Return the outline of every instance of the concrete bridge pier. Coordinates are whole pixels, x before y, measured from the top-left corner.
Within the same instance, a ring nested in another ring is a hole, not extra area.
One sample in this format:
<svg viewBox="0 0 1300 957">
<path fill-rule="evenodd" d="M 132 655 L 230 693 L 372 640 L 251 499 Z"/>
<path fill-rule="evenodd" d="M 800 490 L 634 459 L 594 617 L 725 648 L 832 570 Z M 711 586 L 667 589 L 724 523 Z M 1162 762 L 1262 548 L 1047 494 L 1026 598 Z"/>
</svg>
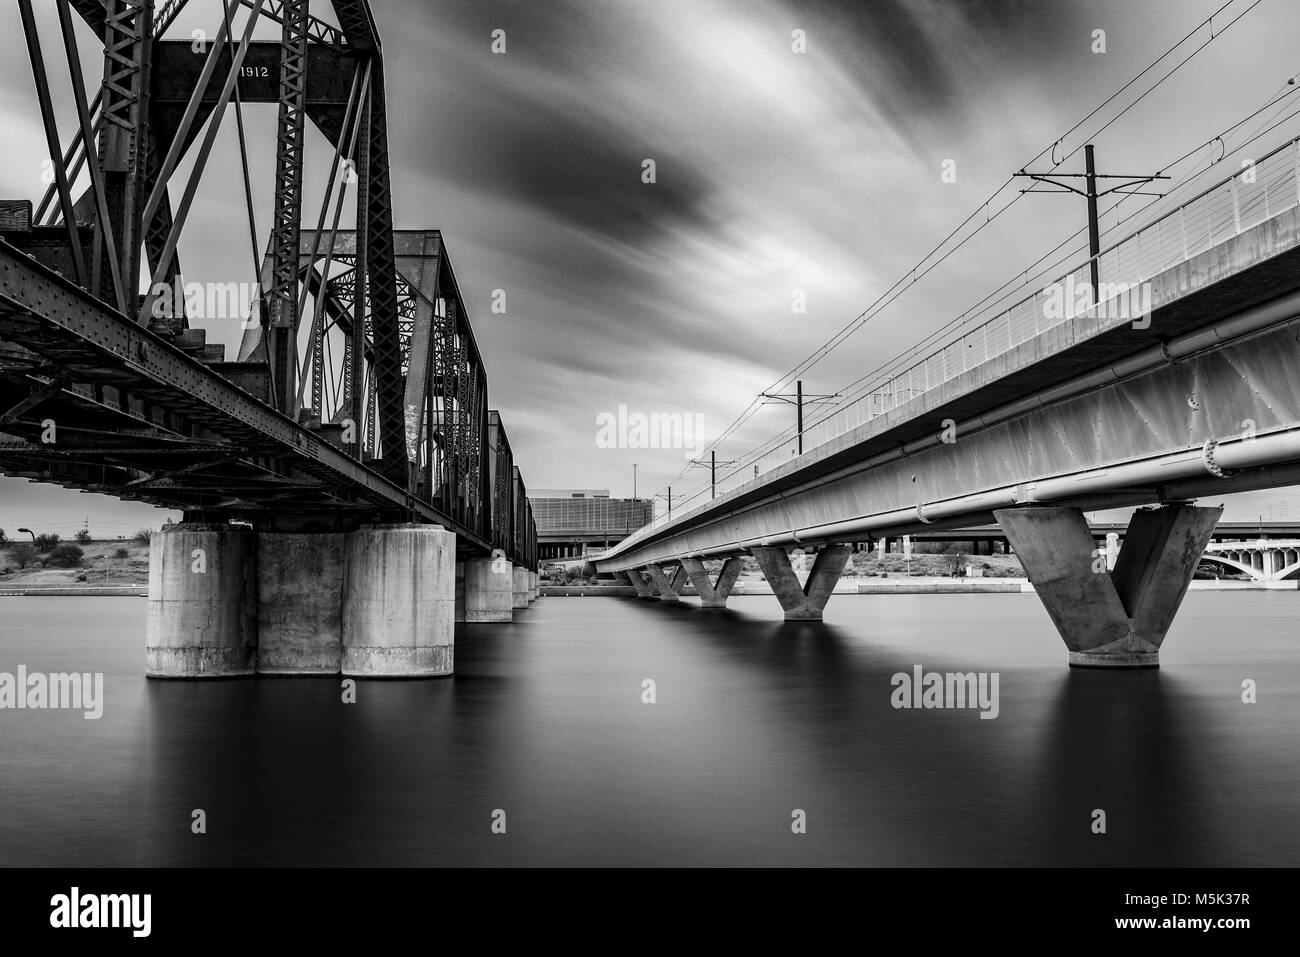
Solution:
<svg viewBox="0 0 1300 957">
<path fill-rule="evenodd" d="M 432 677 L 452 674 L 454 662 L 455 565 L 456 535 L 437 525 L 387 524 L 365 526 L 347 535 L 342 640 L 342 674 L 350 677 Z"/>
<path fill-rule="evenodd" d="M 338 675 L 342 666 L 342 614 L 346 533 L 271 533 L 265 532 L 256 534 L 257 578 L 256 587 L 258 675 Z"/>
<path fill-rule="evenodd" d="M 529 570 L 527 573 L 528 589 L 528 598 L 529 604 L 533 602 L 539 597 L 538 578 L 536 571 Z"/>
<path fill-rule="evenodd" d="M 669 602 L 675 602 L 680 601 L 679 588 L 684 585 L 686 578 L 683 569 L 680 565 L 674 574 L 670 579 L 662 564 L 652 564 L 647 566 L 647 571 L 660 601 Z"/>
<path fill-rule="evenodd" d="M 457 561 L 455 565 L 455 589 L 454 622 L 459 623 L 466 622 L 466 611 L 465 602 L 466 596 L 465 585 L 465 562 Z"/>
<path fill-rule="evenodd" d="M 464 581 L 465 619 L 466 623 L 509 622 L 513 620 L 514 595 L 513 586 L 514 579 L 513 568 L 509 560 L 493 559 L 470 560 L 464 563 Z"/>
<path fill-rule="evenodd" d="M 164 527 L 151 538 L 146 648 L 146 676 L 160 678 L 205 678 L 253 675 L 258 661 L 257 630 L 256 537 L 250 528 L 226 524 L 185 522 Z"/>
<path fill-rule="evenodd" d="M 655 599 L 656 595 L 652 585 L 647 583 L 646 579 L 642 577 L 640 570 L 636 569 L 630 569 L 624 573 L 628 580 L 636 590 L 638 599 L 651 600 Z"/>
<path fill-rule="evenodd" d="M 1160 646 L 1179 607 L 1223 509 L 1179 504 L 1134 511 L 1113 569 L 1107 570 L 1105 551 L 1097 548 L 1082 512 L 1078 508 L 1034 506 L 993 512 L 1068 648 L 1070 666 L 1126 668 L 1158 667 Z"/>
<path fill-rule="evenodd" d="M 743 558 L 733 557 L 725 560 L 716 581 L 712 583 L 701 559 L 685 558 L 681 560 L 681 566 L 700 598 L 702 608 L 725 608 L 727 599 L 743 568 Z"/>
<path fill-rule="evenodd" d="M 529 602 L 528 595 L 528 572 L 526 568 L 515 565 L 512 570 L 512 605 L 514 609 L 526 608 Z"/>
<path fill-rule="evenodd" d="M 750 550 L 785 612 L 785 620 L 822 620 L 824 607 L 841 575 L 853 549 L 850 544 L 827 545 L 818 553 L 805 584 L 800 585 L 785 548 L 765 546 L 755 547 Z"/>
</svg>

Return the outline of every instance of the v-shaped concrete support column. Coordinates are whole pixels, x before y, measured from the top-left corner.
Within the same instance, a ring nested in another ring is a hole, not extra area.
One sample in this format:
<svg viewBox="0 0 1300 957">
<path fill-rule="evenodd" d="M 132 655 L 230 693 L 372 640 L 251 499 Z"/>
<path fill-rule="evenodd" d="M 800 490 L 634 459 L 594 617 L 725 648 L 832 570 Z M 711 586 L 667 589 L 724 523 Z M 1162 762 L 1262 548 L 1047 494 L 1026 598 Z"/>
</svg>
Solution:
<svg viewBox="0 0 1300 957">
<path fill-rule="evenodd" d="M 638 599 L 654 600 L 657 596 L 656 592 L 652 583 L 647 583 L 647 581 L 642 575 L 640 570 L 636 569 L 630 569 L 625 573 L 636 590 Z"/>
<path fill-rule="evenodd" d="M 646 567 L 648 572 L 661 601 L 675 602 L 680 600 L 678 589 L 685 583 L 686 575 L 680 565 L 670 580 L 662 565 L 652 564 Z"/>
<path fill-rule="evenodd" d="M 829 545 L 819 552 L 804 586 L 800 585 L 785 549 L 780 547 L 755 547 L 750 550 L 785 611 L 785 620 L 821 620 L 824 607 L 841 575 L 851 553 L 851 545 Z"/>
<path fill-rule="evenodd" d="M 1134 512 L 1112 572 L 1107 570 L 1104 548 L 1099 551 L 1080 509 L 1039 506 L 993 512 L 1069 650 L 1071 666 L 1100 667 L 1158 667 L 1159 649 L 1223 510 L 1179 504 Z"/>
<path fill-rule="evenodd" d="M 633 587 L 636 591 L 636 597 L 640 598 L 649 596 L 644 581 L 637 570 L 633 569 L 628 570 L 614 573 L 614 580 L 617 582 L 623 582 Z"/>
<path fill-rule="evenodd" d="M 725 608 L 727 599 L 743 567 L 743 558 L 733 557 L 725 561 L 716 581 L 712 583 L 702 561 L 694 558 L 685 558 L 681 560 L 681 566 L 701 599 L 702 608 Z"/>
</svg>

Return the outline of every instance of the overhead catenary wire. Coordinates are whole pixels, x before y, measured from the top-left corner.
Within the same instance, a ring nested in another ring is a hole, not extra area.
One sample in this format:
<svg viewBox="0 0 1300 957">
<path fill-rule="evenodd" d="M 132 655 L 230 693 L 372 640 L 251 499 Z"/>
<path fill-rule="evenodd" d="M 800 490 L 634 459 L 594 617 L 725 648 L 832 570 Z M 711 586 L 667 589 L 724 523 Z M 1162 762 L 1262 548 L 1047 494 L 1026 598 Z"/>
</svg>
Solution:
<svg viewBox="0 0 1300 957">
<path fill-rule="evenodd" d="M 989 207 L 1016 178 L 1010 176 L 934 247 L 852 320 L 801 362 L 761 391 L 770 392 L 787 384 L 792 378 L 805 372 L 836 348 L 855 331 L 898 298 L 896 294 L 909 288 L 961 248 L 995 219 L 1007 211 L 1024 194 L 1019 194 L 994 213 L 989 213 Z M 1025 167 L 1037 161 L 1085 124 L 1193 37 L 1237 0 L 1227 0 L 1132 78 L 1028 161 Z M 1127 112 L 1263 1 L 1256 0 L 1216 33 L 1211 28 L 1211 36 L 1191 51 L 1168 72 L 1140 94 L 1096 132 L 1106 129 Z M 753 417 L 761 406 L 761 392 L 705 449 L 715 449 Z M 983 213 L 984 222 L 936 260 L 930 262 L 956 236 Z M 1053 155 L 1053 169 L 1065 162 L 1079 147 L 1056 161 Z M 687 470 L 683 469 L 668 484 L 676 483 L 685 475 Z"/>
<path fill-rule="evenodd" d="M 1227 140 L 1251 120 L 1272 109 L 1271 120 L 1279 114 L 1277 107 L 1300 91 L 1293 81 L 1289 80 L 1281 86 L 1281 93 L 1273 95 L 1261 106 L 1163 166 L 1162 170 L 1171 170 L 1219 141 L 1225 145 L 1221 155 L 1198 162 L 1197 167 L 1182 175 L 1166 194 L 1151 199 L 1103 231 L 1107 236 L 1146 213 L 1151 213 L 1146 222 L 1132 231 L 1139 232 L 1167 213 L 1156 210 L 1161 206 L 1176 206 L 1180 195 L 1191 188 L 1201 176 L 1237 152 L 1300 115 L 1300 107 L 1264 127 L 1259 127 L 1241 142 L 1228 149 Z M 927 345 L 981 318 L 987 318 L 991 309 L 1012 296 L 1029 281 L 1017 282 L 1021 276 L 1039 276 L 1056 268 L 1088 247 L 1078 246 L 1042 270 L 1037 267 L 1087 230 L 1082 227 L 1032 264 L 964 311 L 956 318 L 907 350 L 841 389 L 844 399 L 804 428 L 809 431 L 860 400 L 904 362 L 917 356 Z M 788 441 L 791 433 L 788 429 L 747 452 L 738 461 L 737 468 L 723 476 L 724 480 L 744 470 Z M 699 489 L 678 496 L 683 504 L 700 495 Z M 1104 213 L 1116 211 L 1123 201 L 1120 197 Z M 998 297 L 1000 292 L 1013 284 L 1017 286 Z M 869 384 L 853 392 L 854 387 L 864 382 Z M 990 308 L 980 309 L 991 300 Z"/>
<path fill-rule="evenodd" d="M 918 351 L 921 346 L 914 346 L 908 353 L 891 360 L 864 376 L 841 388 L 845 393 L 845 399 L 824 416 L 813 421 L 807 428 L 809 430 L 843 410 L 869 393 L 871 388 L 893 373 L 893 368 Z M 1105 232 L 1109 234 L 1139 216 L 1168 201 L 1176 193 L 1190 188 L 1200 176 L 1220 163 L 1225 162 L 1229 152 L 1211 160 L 1205 169 L 1197 169 L 1185 175 L 1173 190 L 1163 196 L 1153 199 L 1138 209 L 1120 219 L 1113 227 L 1109 227 Z M 783 439 L 777 439 L 751 450 L 750 457 L 741 459 L 742 464 L 749 464 L 782 444 Z M 1300 107 L 1285 117 L 1257 133 L 1236 148 L 1240 149 L 1288 121 L 1300 115 Z M 1144 225 L 1134 228 L 1131 235 L 1141 231 L 1159 218 L 1158 216 L 1148 220 Z M 1059 248 L 1080 235 L 1085 230 L 1081 229 L 1055 248 Z M 1194 150 L 1164 167 L 1170 168 L 1193 154 Z M 865 380 L 869 384 L 853 393 L 847 391 Z M 1084 250 L 1087 246 L 1080 246 L 1070 253 L 1064 258 L 1069 258 Z M 1121 204 L 1117 201 L 1107 212 L 1115 210 Z M 1244 120 L 1234 125 L 1231 129 L 1244 125 Z M 1012 293 L 1002 296 L 1003 301 Z M 1205 143 L 1197 149 L 1205 149 Z M 1250 115 L 1257 115 L 1262 110 Z M 1065 260 L 1057 260 L 1058 264 Z"/>
<path fill-rule="evenodd" d="M 1041 257 L 961 313 L 953 320 L 940 327 L 883 365 L 841 388 L 841 392 L 874 377 L 881 371 L 908 359 L 947 334 L 956 332 L 988 315 L 988 307 L 996 307 L 1028 284 L 1028 280 L 1017 283 L 1019 277 L 1031 275 L 1037 276 L 1052 270 L 1086 249 L 1086 245 L 1076 247 L 1044 269 L 1038 269 L 1046 260 L 1086 231 L 1084 225 Z M 1283 85 L 1283 95 L 1275 95 L 1264 105 L 1162 167 L 1162 171 L 1171 169 L 1235 131 L 1255 117 L 1300 91 L 1300 87 Z M 1152 200 L 1103 230 L 1103 235 L 1109 234 L 1138 215 L 1162 204 L 1164 200 L 1180 192 L 1224 158 L 1220 157 L 1208 162 L 1204 169 L 1198 169 L 1186 174 L 1163 196 Z M 1297 114 L 1293 113 L 1266 128 L 1258 130 L 1233 150 L 1241 149 Z M 1108 213 L 1116 211 L 1124 201 L 1120 197 L 1103 212 Z M 1016 287 L 1005 292 L 1015 282 Z"/>
<path fill-rule="evenodd" d="M 987 226 L 998 216 L 1021 198 L 1019 194 L 993 216 L 988 211 L 989 204 L 993 203 L 1002 192 L 1016 180 L 1012 175 L 999 186 L 946 236 L 911 268 L 867 306 L 865 310 L 846 324 L 834 335 L 792 369 L 763 389 L 737 417 L 710 444 L 710 449 L 717 447 L 754 415 L 762 405 L 761 394 L 765 391 L 773 391 L 788 384 L 793 377 L 803 373 L 824 358 L 854 332 L 897 298 L 893 293 L 901 287 L 908 289 L 930 272 L 934 265 L 939 265 Z M 1213 25 L 1213 19 L 1237 1 L 1227 0 L 1195 26 L 1126 83 L 1111 94 L 1087 114 L 1036 154 L 1024 166 L 1034 164 L 1067 138 L 1099 113 L 1158 65 L 1208 25 Z M 1257 0 L 1215 34 L 1212 28 L 1210 38 L 1190 53 L 1165 76 L 1172 74 L 1215 39 L 1219 38 L 1246 14 L 1252 11 L 1261 0 Z M 959 244 L 926 269 L 926 264 L 948 244 L 963 229 L 983 213 L 986 220 Z M 1126 112 L 1153 91 L 1162 81 L 1157 81 L 1156 85 L 1149 87 L 1125 108 Z M 1072 150 L 1058 162 L 1054 161 L 1052 168 L 1056 168 L 1073 154 Z M 669 483 L 675 482 L 687 473 L 683 468 Z"/>
<path fill-rule="evenodd" d="M 915 356 L 926 345 L 925 340 L 840 389 L 845 398 L 825 415 L 816 419 L 805 428 L 809 431 L 870 393 L 871 388 L 890 376 L 902 362 Z M 1196 169 L 1184 175 L 1171 191 L 1144 204 L 1138 209 L 1121 218 L 1104 232 L 1108 235 L 1137 217 L 1170 200 L 1175 194 L 1191 187 L 1199 177 L 1226 159 L 1230 153 L 1226 152 L 1222 156 L 1211 159 L 1205 169 Z M 746 466 L 784 443 L 786 436 L 780 436 L 754 449 L 739 461 Z M 1247 139 L 1235 148 L 1240 149 L 1293 118 L 1300 116 L 1300 107 L 1285 117 Z M 1034 274 L 1039 275 L 1052 270 L 1085 250 L 1087 246 L 1078 246 L 1045 270 L 1036 270 Z M 1222 137 L 1273 105 L 1274 101 L 1223 131 L 1215 139 Z M 1203 144 L 1163 167 L 1169 169 L 1205 148 L 1207 144 Z M 1086 227 L 1078 230 L 1046 255 L 1051 255 L 1085 231 Z M 945 332 L 951 332 L 953 323 L 929 335 L 928 340 L 939 338 Z M 1134 229 L 1134 233 L 1141 231 L 1160 217 L 1156 216 Z M 1011 290 L 993 303 L 1003 302 L 1015 293 Z M 1114 203 L 1106 212 L 1112 212 L 1120 206 L 1121 200 Z M 853 392 L 848 391 L 864 382 L 869 383 Z M 1044 256 L 1035 265 L 1042 263 Z"/>
</svg>

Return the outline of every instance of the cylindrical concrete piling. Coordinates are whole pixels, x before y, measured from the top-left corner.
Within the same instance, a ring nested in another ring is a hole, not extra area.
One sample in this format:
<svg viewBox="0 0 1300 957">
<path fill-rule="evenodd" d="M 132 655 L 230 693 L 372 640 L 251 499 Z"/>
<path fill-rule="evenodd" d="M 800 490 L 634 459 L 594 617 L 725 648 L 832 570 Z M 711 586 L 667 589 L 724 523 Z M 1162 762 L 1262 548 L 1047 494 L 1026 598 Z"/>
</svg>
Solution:
<svg viewBox="0 0 1300 957">
<path fill-rule="evenodd" d="M 527 608 L 528 602 L 528 570 L 520 566 L 513 566 L 512 576 L 513 580 L 513 609 Z"/>
<path fill-rule="evenodd" d="M 455 605 L 454 622 L 461 623 L 466 622 L 466 593 L 465 562 L 455 562 Z"/>
<path fill-rule="evenodd" d="M 337 674 L 341 671 L 342 611 L 345 535 L 340 533 L 312 534 L 260 533 L 257 537 L 257 581 L 258 673 L 268 675 L 310 675 Z"/>
<path fill-rule="evenodd" d="M 471 623 L 494 622 L 510 622 L 513 618 L 513 567 L 508 560 L 496 559 L 471 560 L 465 563 L 465 621 Z"/>
<path fill-rule="evenodd" d="M 146 676 L 161 678 L 198 678 L 254 675 L 257 664 L 255 535 L 249 527 L 215 523 L 181 523 L 164 527 L 151 539 L 146 648 Z"/>
<path fill-rule="evenodd" d="M 359 677 L 429 677 L 453 674 L 456 535 L 437 525 L 366 525 L 347 536 L 343 617 L 342 674 Z"/>
</svg>

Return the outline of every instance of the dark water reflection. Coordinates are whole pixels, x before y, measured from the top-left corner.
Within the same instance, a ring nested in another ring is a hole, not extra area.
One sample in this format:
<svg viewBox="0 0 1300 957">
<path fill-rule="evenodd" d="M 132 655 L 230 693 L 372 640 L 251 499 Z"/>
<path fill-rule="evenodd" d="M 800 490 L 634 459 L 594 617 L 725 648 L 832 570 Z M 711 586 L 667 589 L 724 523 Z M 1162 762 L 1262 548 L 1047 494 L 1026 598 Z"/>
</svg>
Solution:
<svg viewBox="0 0 1300 957">
<path fill-rule="evenodd" d="M 144 602 L 131 599 L 4 599 L 0 604 L 0 670 L 104 670 L 107 702 L 99 722 L 68 712 L 0 711 L 0 865 L 457 864 L 1300 865 L 1300 651 L 1295 624 L 1300 594 L 1191 593 L 1169 638 L 1161 671 L 1114 673 L 1073 670 L 1037 599 L 1021 595 L 836 597 L 821 624 L 783 623 L 771 597 L 738 597 L 725 612 L 616 599 L 543 599 L 512 625 L 479 625 L 457 633 L 457 676 L 449 681 L 361 682 L 356 705 L 343 705 L 337 679 L 148 682 L 142 677 Z M 916 664 L 937 671 L 1000 673 L 1000 716 L 981 721 L 976 710 L 894 710 L 889 677 Z M 1240 703 L 1243 678 L 1259 681 L 1259 704 Z M 206 811 L 208 834 L 191 834 L 191 810 Z M 791 834 L 791 811 L 807 812 L 808 834 Z M 1107 834 L 1090 832 L 1094 808 L 1106 810 Z M 507 834 L 491 833 L 493 810 L 506 811 Z M 656 681 L 656 704 L 641 702 L 645 678 Z"/>
</svg>

